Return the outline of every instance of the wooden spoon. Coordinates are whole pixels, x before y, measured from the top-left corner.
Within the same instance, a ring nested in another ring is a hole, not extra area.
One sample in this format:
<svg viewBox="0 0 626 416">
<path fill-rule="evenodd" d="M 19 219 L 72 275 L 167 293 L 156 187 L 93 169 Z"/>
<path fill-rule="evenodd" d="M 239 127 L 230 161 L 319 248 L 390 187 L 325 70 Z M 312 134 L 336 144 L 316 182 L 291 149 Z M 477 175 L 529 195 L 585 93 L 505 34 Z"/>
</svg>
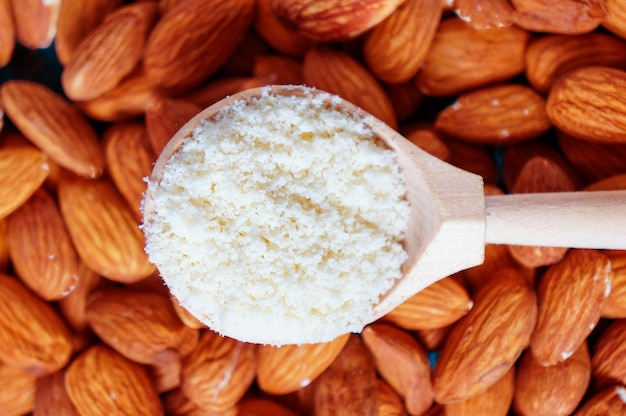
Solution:
<svg viewBox="0 0 626 416">
<path fill-rule="evenodd" d="M 481 177 L 450 165 L 423 151 L 390 127 L 343 99 L 340 106 L 349 112 L 367 119 L 376 136 L 397 153 L 399 164 L 405 175 L 407 198 L 412 208 L 405 241 L 405 248 L 410 257 L 402 266 L 403 275 L 372 309 L 372 314 L 364 319 L 363 325 L 376 320 L 422 289 L 438 280 L 462 270 L 483 264 L 485 243 L 542 246 L 609 249 L 626 249 L 626 191 L 574 192 L 485 196 Z M 166 163 L 201 120 L 210 120 L 223 107 L 231 105 L 234 101 L 259 96 L 263 88 L 255 88 L 230 96 L 211 106 L 194 117 L 173 136 L 155 164 L 150 181 L 158 184 Z M 310 88 L 292 86 L 271 86 L 271 94 L 303 96 L 312 92 Z M 144 202 L 144 222 L 149 221 L 154 208 L 152 194 L 147 192 Z"/>
</svg>

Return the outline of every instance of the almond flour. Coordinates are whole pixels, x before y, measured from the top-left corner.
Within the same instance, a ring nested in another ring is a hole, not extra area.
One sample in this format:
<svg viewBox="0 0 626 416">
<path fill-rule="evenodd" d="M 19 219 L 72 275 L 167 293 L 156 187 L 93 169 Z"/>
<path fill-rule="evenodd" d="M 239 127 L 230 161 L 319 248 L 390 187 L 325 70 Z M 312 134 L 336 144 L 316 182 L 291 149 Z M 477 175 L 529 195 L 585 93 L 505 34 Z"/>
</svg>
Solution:
<svg viewBox="0 0 626 416">
<path fill-rule="evenodd" d="M 217 332 L 244 341 L 279 345 L 328 341 L 344 333 L 362 330 L 362 319 L 401 275 L 400 267 L 407 257 L 402 244 L 409 215 L 409 206 L 405 198 L 404 180 L 394 152 L 377 144 L 373 133 L 364 121 L 336 109 L 331 95 L 298 97 L 272 96 L 265 92 L 260 97 L 237 101 L 219 112 L 213 120 L 201 122 L 166 164 L 160 183 L 148 183 L 149 193 L 154 192 L 154 212 L 144 226 L 147 241 L 146 250 L 173 294 L 186 309 Z"/>
</svg>

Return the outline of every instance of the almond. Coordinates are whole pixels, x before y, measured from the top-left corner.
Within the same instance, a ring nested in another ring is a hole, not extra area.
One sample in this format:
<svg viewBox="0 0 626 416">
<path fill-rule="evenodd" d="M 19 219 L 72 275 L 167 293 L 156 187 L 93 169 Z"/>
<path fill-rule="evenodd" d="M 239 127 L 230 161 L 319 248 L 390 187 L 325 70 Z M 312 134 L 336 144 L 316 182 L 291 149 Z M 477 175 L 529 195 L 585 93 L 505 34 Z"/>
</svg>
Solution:
<svg viewBox="0 0 626 416">
<path fill-rule="evenodd" d="M 523 72 L 525 68 L 525 52 L 529 33 L 514 26 L 482 30 L 476 30 L 459 18 L 444 19 L 439 27 L 423 65 L 416 77 L 417 86 L 425 95 L 440 96 L 454 95 L 472 89 L 505 81 Z"/>
<path fill-rule="evenodd" d="M 7 229 L 7 219 L 0 219 L 0 272 L 6 272 L 8 269 L 10 260 L 9 257 L 9 245 Z"/>
<path fill-rule="evenodd" d="M 76 108 L 57 94 L 43 85 L 28 81 L 21 81 L 16 80 L 3 83 L 1 91 L 3 103 L 8 116 L 23 134 L 61 166 L 78 175 L 91 178 L 99 177 L 103 171 L 104 159 L 95 130 L 79 112 Z"/>
<path fill-rule="evenodd" d="M 626 17 L 626 5 L 619 0 L 605 0 L 605 6 L 608 16 L 602 23 L 604 27 L 614 34 L 626 40 L 626 26 L 624 17 Z"/>
<path fill-rule="evenodd" d="M 584 189 L 588 191 L 611 190 L 626 190 L 626 172 L 621 174 L 615 175 L 593 183 Z"/>
<path fill-rule="evenodd" d="M 509 371 L 528 344 L 536 321 L 537 311 L 536 296 L 524 275 L 514 269 L 504 269 L 477 292 L 474 298 L 474 307 L 452 330 L 442 350 L 434 370 L 433 383 L 436 401 L 445 404 L 467 399 L 485 390 L 496 382 Z"/>
<path fill-rule="evenodd" d="M 67 64 L 81 41 L 93 30 L 98 26 L 107 15 L 121 5 L 123 0 L 94 0 L 87 2 L 80 0 L 62 0 L 60 7 L 57 25 L 57 30 L 54 44 L 57 57 L 61 64 Z"/>
<path fill-rule="evenodd" d="M 86 308 L 87 298 L 91 291 L 101 283 L 102 279 L 99 275 L 85 265 L 84 261 L 78 260 L 77 265 L 77 274 L 78 278 L 76 285 L 70 293 L 57 302 L 60 311 L 68 324 L 74 331 L 79 332 L 84 331 L 87 327 Z"/>
<path fill-rule="evenodd" d="M 537 325 L 532 335 L 530 346 L 535 359 L 543 366 L 554 365 L 567 359 L 577 350 L 598 323 L 603 303 L 610 292 L 612 277 L 609 259 L 597 250 L 570 250 L 562 261 L 549 267 L 541 279 L 537 288 L 538 306 Z"/>
<path fill-rule="evenodd" d="M 415 125 L 403 134 L 406 138 L 421 149 L 442 160 L 447 161 L 450 156 L 450 150 L 445 142 L 441 138 L 440 134 L 431 124 Z"/>
<path fill-rule="evenodd" d="M 368 326 L 362 331 L 362 339 L 374 357 L 378 372 L 381 376 L 404 400 L 405 406 L 409 414 L 423 414 L 433 403 L 433 392 L 430 374 L 431 370 L 427 354 L 423 347 L 407 332 L 389 325 L 376 323 Z"/>
<path fill-rule="evenodd" d="M 377 391 L 377 380 L 374 359 L 359 335 L 352 334 L 343 350 L 337 358 L 316 380 L 314 384 L 314 412 L 315 416 L 350 415 L 374 416 L 378 414 L 376 391 Z"/>
<path fill-rule="evenodd" d="M 141 2 L 120 7 L 111 14 L 83 40 L 79 43 L 63 71 L 61 80 L 64 91 L 69 98 L 76 101 L 83 101 L 93 99 L 111 90 L 136 68 L 140 60 L 148 33 L 157 16 L 157 5 L 151 2 Z"/>
<path fill-rule="evenodd" d="M 626 413 L 626 387 L 623 385 L 615 385 L 599 392 L 590 397 L 585 404 L 576 411 L 575 416 L 594 416 L 598 415 L 617 416 Z"/>
<path fill-rule="evenodd" d="M 15 148 L 6 147 L 0 149 L 0 175 L 3 179 L 0 189 L 0 218 L 4 218 L 24 203 L 37 190 L 47 177 L 49 172 L 49 167 L 47 158 L 41 151 L 29 146 L 22 146 Z"/>
<path fill-rule="evenodd" d="M 268 393 L 277 395 L 290 393 L 306 386 L 321 374 L 338 356 L 348 341 L 349 334 L 345 334 L 332 341 L 323 343 L 296 345 L 288 345 L 277 347 L 267 345 L 259 346 L 257 357 L 257 382 L 262 390 Z"/>
<path fill-rule="evenodd" d="M 592 375 L 596 389 L 602 389 L 615 383 L 626 384 L 626 319 L 620 319 L 612 322 L 601 334 L 594 346 L 591 361 Z"/>
<path fill-rule="evenodd" d="M 130 360 L 145 364 L 152 364 L 156 361 L 160 354 L 167 350 L 193 349 L 198 339 L 198 331 L 187 327 L 178 318 L 172 307 L 168 297 L 153 292 L 111 288 L 94 292 L 90 297 L 86 311 L 86 316 L 89 326 L 99 337 L 102 341 Z"/>
<path fill-rule="evenodd" d="M 57 21 L 61 0 L 12 0 L 12 5 L 17 41 L 22 45 L 30 49 L 46 48 L 51 45 L 56 33 Z"/>
<path fill-rule="evenodd" d="M 35 404 L 36 384 L 37 380 L 36 376 L 25 372 L 20 369 L 13 368 L 3 363 L 0 366 L 0 384 L 4 387 L 0 398 L 0 412 L 4 415 L 23 415 L 32 412 Z"/>
<path fill-rule="evenodd" d="M 450 154 L 446 162 L 465 170 L 480 175 L 485 183 L 496 183 L 498 176 L 498 169 L 492 154 L 485 146 L 453 140 L 445 140 L 445 143 L 449 150 Z"/>
<path fill-rule="evenodd" d="M 592 65 L 600 65 L 626 69 L 626 59 L 622 52 L 626 47 L 625 42 L 612 36 L 600 33 L 590 33 L 576 36 L 556 35 L 550 35 L 537 38 L 530 43 L 526 52 L 526 75 L 533 88 L 542 93 L 547 93 L 557 78 L 570 71 Z"/>
<path fill-rule="evenodd" d="M 534 269 L 525 268 L 516 261 L 511 254 L 508 246 L 504 245 L 487 244 L 485 247 L 485 259 L 483 264 L 464 271 L 464 277 L 471 291 L 475 293 L 478 290 L 495 276 L 498 270 L 506 268 L 517 268 L 528 277 L 529 281 L 532 281 L 534 277 Z"/>
<path fill-rule="evenodd" d="M 228 58 L 243 38 L 252 21 L 254 9 L 254 0 L 240 0 L 225 2 L 218 0 L 191 0 L 182 2 L 168 11 L 159 21 L 151 32 L 144 51 L 143 64 L 148 79 L 153 85 L 167 90 L 180 92 L 197 86 L 215 72 Z"/>
<path fill-rule="evenodd" d="M 615 144 L 592 142 L 575 138 L 563 132 L 558 132 L 557 136 L 559 148 L 563 153 L 568 162 L 573 165 L 583 178 L 588 182 L 593 182 L 613 176 L 622 173 L 626 173 L 626 167 L 623 162 L 626 157 L 626 143 Z"/>
<path fill-rule="evenodd" d="M 243 399 L 237 406 L 237 416 L 296 416 L 296 413 L 281 405 L 269 399 L 255 398 Z"/>
<path fill-rule="evenodd" d="M 193 103 L 184 100 L 161 98 L 155 100 L 146 107 L 145 112 L 145 123 L 147 135 L 152 152 L 156 155 L 160 154 L 165 146 L 176 132 L 191 118 L 201 111 L 202 108 Z M 148 171 L 148 176 L 151 171 Z"/>
<path fill-rule="evenodd" d="M 298 33 L 296 29 L 283 22 L 274 12 L 271 5 L 272 0 L 257 0 L 256 12 L 254 23 L 254 27 L 257 33 L 274 49 L 283 54 L 290 56 L 299 57 L 303 56 L 306 51 L 313 42 L 308 38 Z"/>
<path fill-rule="evenodd" d="M 442 13 L 442 8 L 437 2 L 426 0 L 405 0 L 392 14 L 372 29 L 365 37 L 363 48 L 364 59 L 370 69 L 378 79 L 390 83 L 401 83 L 410 80 L 419 70 L 427 54 L 437 29 Z"/>
<path fill-rule="evenodd" d="M 404 83 L 394 84 L 386 84 L 384 87 L 390 99 L 398 120 L 401 121 L 407 121 L 418 111 L 423 101 L 423 96 L 417 87 L 413 79 L 412 79 Z"/>
<path fill-rule="evenodd" d="M 555 33 L 574 35 L 593 31 L 607 16 L 607 12 L 604 6 L 604 0 L 587 0 L 583 1 L 575 0 L 562 0 L 558 4 L 552 3 L 547 3 L 541 0 L 511 0 L 512 5 L 516 9 L 518 16 L 516 23 L 520 27 L 529 31 Z"/>
<path fill-rule="evenodd" d="M 611 268 L 614 275 L 611 286 L 611 292 L 603 304 L 601 314 L 603 318 L 621 319 L 626 317 L 626 251 L 620 250 L 612 250 L 603 252 L 609 259 L 611 263 Z"/>
<path fill-rule="evenodd" d="M 37 378 L 33 411 L 33 416 L 54 416 L 56 415 L 79 416 L 79 414 L 70 400 L 64 384 L 65 371 L 59 371 L 55 373 L 44 377 Z"/>
<path fill-rule="evenodd" d="M 84 415 L 100 415 L 104 416 L 113 414 L 156 415 L 162 415 L 163 411 L 161 403 L 148 372 L 144 367 L 125 358 L 106 346 L 97 344 L 84 351 L 77 357 L 73 361 L 67 369 L 65 377 L 65 387 L 69 397 L 79 414 Z"/>
<path fill-rule="evenodd" d="M 451 325 L 446 327 L 432 329 L 420 330 L 416 330 L 415 334 L 421 343 L 425 347 L 430 351 L 440 350 L 447 338 L 450 332 L 455 325 L 456 324 Z"/>
<path fill-rule="evenodd" d="M 10 242 L 9 246 L 12 263 L 18 275 L 27 286 L 45 300 L 56 300 L 68 295 L 74 289 L 78 282 L 78 274 L 77 256 L 56 203 L 50 194 L 40 188 L 36 193 L 10 216 L 8 222 L 8 235 Z"/>
<path fill-rule="evenodd" d="M 181 379 L 182 357 L 178 351 L 169 349 L 170 350 L 164 350 L 154 355 L 151 360 L 150 371 L 154 379 L 155 387 L 158 393 L 168 392 L 180 386 Z"/>
<path fill-rule="evenodd" d="M 325 47 L 316 47 L 309 50 L 303 60 L 303 79 L 307 84 L 337 95 L 358 106 L 378 118 L 392 127 L 397 127 L 397 120 L 390 100 L 382 87 L 368 69 L 347 53 Z"/>
<path fill-rule="evenodd" d="M 490 87 L 481 89 L 461 95 L 455 103 L 449 106 L 439 113 L 434 126 L 453 138 L 483 144 L 506 144 L 538 137 L 551 127 L 551 123 L 547 116 L 545 106 L 545 99 L 531 88 L 516 84 L 507 84 L 494 87 Z"/>
<path fill-rule="evenodd" d="M 432 284 L 407 300 L 386 315 L 383 320 L 409 330 L 441 328 L 452 324 L 465 315 L 472 308 L 473 304 L 466 289 L 459 283 L 451 277 L 447 277 Z"/>
<path fill-rule="evenodd" d="M 15 46 L 15 26 L 12 11 L 12 0 L 0 0 L 0 67 L 3 67 L 7 65 L 11 59 Z"/>
<path fill-rule="evenodd" d="M 170 300 L 175 311 L 180 320 L 188 327 L 194 329 L 200 329 L 207 328 L 207 326 L 196 318 L 189 312 L 179 304 L 177 300 L 172 297 L 171 296 Z"/>
<path fill-rule="evenodd" d="M 582 400 L 589 385 L 591 374 L 591 366 L 587 343 L 582 343 L 573 355 L 566 360 L 552 366 L 542 366 L 529 350 L 524 354 L 519 363 L 516 380 L 514 406 L 517 414 L 524 416 L 534 415 L 539 416 L 564 416 L 572 414 Z"/>
<path fill-rule="evenodd" d="M 104 180 L 91 180 L 75 177 L 68 177 L 60 182 L 58 192 L 61 211 L 71 238 L 81 259 L 93 270 L 103 276 L 115 281 L 127 283 L 138 281 L 150 275 L 154 270 L 143 249 L 145 239 L 134 214 L 113 185 Z"/>
<path fill-rule="evenodd" d="M 240 342 L 231 338 L 221 336 L 211 330 L 204 332 L 195 350 L 183 361 L 181 389 L 184 394 L 198 406 L 208 412 L 224 412 L 234 407 L 236 403 L 240 400 L 253 382 L 256 371 L 256 345 Z"/>
<path fill-rule="evenodd" d="M 281 84 L 285 85 L 294 84 L 302 84 L 302 65 L 300 61 L 295 59 L 279 55 L 263 54 L 255 57 L 253 69 L 252 73 L 255 78 L 266 79 L 268 84 Z"/>
<path fill-rule="evenodd" d="M 32 293 L 18 280 L 7 275 L 0 275 L 0 360 L 9 365 L 37 375 L 51 374 L 63 367 L 69 361 L 72 350 L 70 335 L 66 326 L 51 305 L 45 302 Z"/>
<path fill-rule="evenodd" d="M 457 16 L 468 23 L 474 28 L 478 30 L 482 30 L 497 27 L 506 27 L 514 24 L 517 20 L 517 12 L 507 0 L 492 0 L 488 1 L 478 0 L 449 0 L 448 3 L 450 8 L 455 12 Z"/>
<path fill-rule="evenodd" d="M 377 383 L 377 393 L 376 393 L 378 404 L 378 416 L 406 416 L 407 413 L 404 406 L 403 400 L 394 389 L 381 379 L 379 379 Z"/>
<path fill-rule="evenodd" d="M 501 378 L 485 390 L 464 401 L 445 404 L 445 416 L 473 416 L 477 415 L 504 416 L 508 415 L 513 398 L 515 387 L 515 369 L 511 368 L 508 372 L 504 374 Z"/>
<path fill-rule="evenodd" d="M 267 85 L 267 80 L 248 76 L 231 76 L 225 77 L 215 78 L 197 89 L 181 97 L 183 101 L 192 103 L 201 108 L 205 108 L 215 103 L 225 97 L 244 90 L 263 86 Z"/>
<path fill-rule="evenodd" d="M 611 143 L 624 143 L 626 139 L 626 99 L 619 92 L 626 88 L 626 72 L 613 68 L 592 66 L 569 72 L 555 82 L 547 101 L 547 112 L 552 122 L 556 127 L 577 138 L 593 141 Z"/>
<path fill-rule="evenodd" d="M 297 29 L 299 33 L 315 41 L 328 42 L 346 41 L 357 37 L 375 26 L 386 18 L 404 1 L 402 0 L 271 0 L 271 6 L 278 17 Z"/>
<path fill-rule="evenodd" d="M 149 176 L 156 158 L 148 140 L 148 136 L 144 125 L 138 122 L 114 123 L 103 133 L 103 143 L 108 171 L 117 188 L 135 214 L 137 218 L 141 218 L 141 203 L 146 187 L 144 179 Z"/>
</svg>

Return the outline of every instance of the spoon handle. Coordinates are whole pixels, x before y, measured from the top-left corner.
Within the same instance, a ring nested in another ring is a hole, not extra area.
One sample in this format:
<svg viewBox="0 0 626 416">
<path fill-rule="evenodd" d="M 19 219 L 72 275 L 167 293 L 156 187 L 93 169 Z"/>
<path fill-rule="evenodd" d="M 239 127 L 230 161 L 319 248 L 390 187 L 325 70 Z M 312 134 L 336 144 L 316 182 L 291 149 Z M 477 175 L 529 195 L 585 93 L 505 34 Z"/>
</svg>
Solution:
<svg viewBox="0 0 626 416">
<path fill-rule="evenodd" d="M 486 243 L 538 246 L 608 249 L 626 249 L 626 191 L 612 191 L 545 193 L 486 196 L 485 200 L 486 210 Z"/>
</svg>

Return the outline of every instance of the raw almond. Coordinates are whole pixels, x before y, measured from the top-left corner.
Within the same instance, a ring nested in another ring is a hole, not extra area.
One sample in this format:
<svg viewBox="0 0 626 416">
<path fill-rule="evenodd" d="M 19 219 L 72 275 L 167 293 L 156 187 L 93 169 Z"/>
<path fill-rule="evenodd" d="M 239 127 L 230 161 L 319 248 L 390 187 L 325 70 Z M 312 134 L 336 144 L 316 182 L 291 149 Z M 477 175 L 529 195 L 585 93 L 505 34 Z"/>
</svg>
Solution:
<svg viewBox="0 0 626 416">
<path fill-rule="evenodd" d="M 337 95 L 362 108 L 392 127 L 397 127 L 397 120 L 391 103 L 385 91 L 368 69 L 347 53 L 325 47 L 316 47 L 309 50 L 303 60 L 303 79 L 307 84 Z"/>
<path fill-rule="evenodd" d="M 76 332 L 83 332 L 87 327 L 86 309 L 87 299 L 92 290 L 98 286 L 102 280 L 100 276 L 88 267 L 83 261 L 79 260 L 77 266 L 77 273 L 78 279 L 76 285 L 70 293 L 57 302 L 59 309 L 69 326 Z"/>
<path fill-rule="evenodd" d="M 541 0 L 510 0 L 518 15 L 516 25 L 529 31 L 566 34 L 571 35 L 592 32 L 608 16 L 602 0 L 563 0 L 557 3 L 547 3 Z"/>
<path fill-rule="evenodd" d="M 19 147 L 10 147 L 0 148 L 0 177 L 4 178 L 0 186 L 0 218 L 4 218 L 14 211 L 26 201 L 40 186 L 44 181 L 48 175 L 49 171 L 48 159 L 41 151 L 29 146 L 21 146 Z"/>
<path fill-rule="evenodd" d="M 200 321 L 188 311 L 180 305 L 178 301 L 171 296 L 170 300 L 175 311 L 180 320 L 188 327 L 194 329 L 202 329 L 208 327 Z"/>
<path fill-rule="evenodd" d="M 428 349 L 426 350 L 433 351 L 438 350 L 442 347 L 455 324 L 445 327 L 432 329 L 420 330 L 416 330 L 415 333 L 422 345 Z"/>
<path fill-rule="evenodd" d="M 222 77 L 213 79 L 197 89 L 181 97 L 183 101 L 192 103 L 201 108 L 205 108 L 215 103 L 225 97 L 244 90 L 263 86 L 267 85 L 267 80 L 248 76 L 232 76 L 228 77 Z"/>
<path fill-rule="evenodd" d="M 3 218 L 4 219 L 0 219 L 0 272 L 7 272 L 10 261 L 9 254 L 9 245 L 7 229 L 7 220 Z"/>
<path fill-rule="evenodd" d="M 296 416 L 296 413 L 281 405 L 269 399 L 255 398 L 243 399 L 237 406 L 237 416 Z"/>
<path fill-rule="evenodd" d="M 536 322 L 537 312 L 536 296 L 525 276 L 515 269 L 504 269 L 477 292 L 474 298 L 474 307 L 452 330 L 442 350 L 434 370 L 433 383 L 436 401 L 445 404 L 467 399 L 485 390 L 496 382 L 509 371 L 528 344 Z"/>
<path fill-rule="evenodd" d="M 447 161 L 450 156 L 450 150 L 445 142 L 441 138 L 440 134 L 431 124 L 425 124 L 412 127 L 403 134 L 406 138 L 421 149 L 442 160 Z"/>
<path fill-rule="evenodd" d="M 117 188 L 135 214 L 137 218 L 141 218 L 141 203 L 146 187 L 144 179 L 150 175 L 156 157 L 150 145 L 145 127 L 141 122 L 124 122 L 111 125 L 103 134 L 103 143 L 108 171 Z"/>
<path fill-rule="evenodd" d="M 7 115 L 24 135 L 61 166 L 78 175 L 91 178 L 101 177 L 104 167 L 104 159 L 96 133 L 94 129 L 75 107 L 53 91 L 43 85 L 29 81 L 13 80 L 3 84 L 1 89 L 2 99 Z"/>
<path fill-rule="evenodd" d="M 621 319 L 626 317 L 626 251 L 620 250 L 611 250 L 603 252 L 611 261 L 611 268 L 614 275 L 611 286 L 611 292 L 603 304 L 601 314 L 603 318 Z"/>
<path fill-rule="evenodd" d="M 183 393 L 198 406 L 208 412 L 224 412 L 234 407 L 236 403 L 240 400 L 253 382 L 256 371 L 256 345 L 240 342 L 231 338 L 221 336 L 211 330 L 204 332 L 194 351 L 184 360 L 181 374 L 182 380 L 181 388 Z"/>
<path fill-rule="evenodd" d="M 603 26 L 610 31 L 623 39 L 626 39 L 626 4 L 619 0 L 605 0 L 605 6 L 608 16 L 602 23 Z"/>
<path fill-rule="evenodd" d="M 511 368 L 508 372 L 504 374 L 501 378 L 484 391 L 475 395 L 468 399 L 460 402 L 450 403 L 445 405 L 445 416 L 474 416 L 478 415 L 501 416 L 505 416 L 509 414 L 509 410 L 512 402 L 515 388 L 515 369 Z"/>
<path fill-rule="evenodd" d="M 580 346 L 595 327 L 599 321 L 603 303 L 610 292 L 612 277 L 609 259 L 598 250 L 570 250 L 563 260 L 549 267 L 541 279 L 537 288 L 538 308 L 537 324 L 532 336 L 530 346 L 533 354 L 538 363 L 545 366 L 558 364 L 571 356 Z"/>
<path fill-rule="evenodd" d="M 45 300 L 57 300 L 69 294 L 74 289 L 78 282 L 78 257 L 69 236 L 55 200 L 46 190 L 39 189 L 34 195 L 12 214 L 8 220 L 8 235 L 10 242 L 9 246 L 12 263 L 17 274 L 27 286 Z"/>
<path fill-rule="evenodd" d="M 11 0 L 15 24 L 16 36 L 16 40 L 22 45 L 30 49 L 46 48 L 51 45 L 56 33 L 57 22 L 61 0 Z"/>
<path fill-rule="evenodd" d="M 588 399 L 586 403 L 576 411 L 575 416 L 595 416 L 599 415 L 614 416 L 618 416 L 626 413 L 626 386 L 619 384 L 596 393 Z"/>
<path fill-rule="evenodd" d="M 145 239 L 133 212 L 112 184 L 104 180 L 92 180 L 76 177 L 68 177 L 60 182 L 58 192 L 61 211 L 71 238 L 81 259 L 93 270 L 103 276 L 115 281 L 127 283 L 139 281 L 154 272 L 154 266 L 150 264 L 143 248 Z"/>
<path fill-rule="evenodd" d="M 0 67 L 3 67 L 7 65 L 11 59 L 15 46 L 15 26 L 12 11 L 11 0 L 0 0 Z"/>
<path fill-rule="evenodd" d="M 593 348 L 591 363 L 592 375 L 596 389 L 602 389 L 615 383 L 626 384 L 626 319 L 620 319 L 612 322 L 601 334 Z"/>
<path fill-rule="evenodd" d="M 573 355 L 564 361 L 552 366 L 543 366 L 536 360 L 531 352 L 527 351 L 520 360 L 516 377 L 514 407 L 517 415 L 526 416 L 563 416 L 570 415 L 578 406 L 588 388 L 591 375 L 591 364 L 587 344 L 583 342 Z"/>
<path fill-rule="evenodd" d="M 145 123 L 147 135 L 152 152 L 156 155 L 160 154 L 165 146 L 176 132 L 191 118 L 201 111 L 202 108 L 191 102 L 179 99 L 160 98 L 147 105 L 145 112 Z"/>
<path fill-rule="evenodd" d="M 54 416 L 58 415 L 79 416 L 79 414 L 70 400 L 64 384 L 65 372 L 62 370 L 47 376 L 38 378 L 36 384 L 33 412 L 33 416 Z"/>
<path fill-rule="evenodd" d="M 51 305 L 43 301 L 30 291 L 19 280 L 1 273 L 0 278 L 0 360 L 9 365 L 37 375 L 50 374 L 65 366 L 69 360 L 72 350 L 70 335 L 68 329 Z"/>
<path fill-rule="evenodd" d="M 277 16 L 296 28 L 300 34 L 316 41 L 331 42 L 346 41 L 357 37 L 375 26 L 386 18 L 404 1 L 402 0 L 271 0 L 271 6 Z"/>
<path fill-rule="evenodd" d="M 296 345 L 288 345 L 277 347 L 267 345 L 259 346 L 257 357 L 257 382 L 262 390 L 268 393 L 277 395 L 290 393 L 306 386 L 321 374 L 336 358 L 341 352 L 348 340 L 350 334 L 345 334 L 332 341 L 324 343 Z"/>
<path fill-rule="evenodd" d="M 404 83 L 394 84 L 386 84 L 384 87 L 390 99 L 398 120 L 401 121 L 407 121 L 418 111 L 423 101 L 423 96 L 412 79 Z"/>
<path fill-rule="evenodd" d="M 485 247 L 485 259 L 482 265 L 466 270 L 463 273 L 466 282 L 470 290 L 475 293 L 478 290 L 495 276 L 498 270 L 506 268 L 517 268 L 528 277 L 530 283 L 534 277 L 534 269 L 526 268 L 522 266 L 514 259 L 509 250 L 508 246 L 504 245 L 487 244 Z"/>
<path fill-rule="evenodd" d="M 498 169 L 492 154 L 487 147 L 480 145 L 454 140 L 445 140 L 445 143 L 450 153 L 447 162 L 470 172 L 480 175 L 485 183 L 495 184 L 498 178 Z"/>
<path fill-rule="evenodd" d="M 144 51 L 143 64 L 148 79 L 153 85 L 168 90 L 175 90 L 179 93 L 197 86 L 215 72 L 228 58 L 243 38 L 252 21 L 254 10 L 254 0 L 239 0 L 227 2 L 219 0 L 191 0 L 182 2 L 168 11 L 159 21 L 151 32 Z"/>
<path fill-rule="evenodd" d="M 621 174 L 615 175 L 593 183 L 584 188 L 589 191 L 614 190 L 626 190 L 626 172 Z"/>
<path fill-rule="evenodd" d="M 587 183 L 595 182 L 621 173 L 626 173 L 626 167 L 623 162 L 626 157 L 626 143 L 615 144 L 592 142 L 575 138 L 563 132 L 558 132 L 557 136 L 559 148 L 563 153 L 568 162 L 574 166 Z"/>
<path fill-rule="evenodd" d="M 154 379 L 155 387 L 158 393 L 168 392 L 180 386 L 181 378 L 182 358 L 180 353 L 176 350 L 168 349 L 169 350 L 164 350 L 152 356 L 150 368 L 150 371 Z"/>
<path fill-rule="evenodd" d="M 377 383 L 377 393 L 376 393 L 378 405 L 378 416 L 406 416 L 407 413 L 404 406 L 403 399 L 398 394 L 388 383 L 381 379 L 379 379 Z"/>
<path fill-rule="evenodd" d="M 299 57 L 303 56 L 312 43 L 312 40 L 298 33 L 295 28 L 286 24 L 274 13 L 271 4 L 272 0 L 257 0 L 256 12 L 255 16 L 254 25 L 256 32 L 273 48 L 283 54 L 290 56 Z"/>
<path fill-rule="evenodd" d="M 447 277 L 432 284 L 416 294 L 387 314 L 383 319 L 408 330 L 431 329 L 445 327 L 455 322 L 466 314 L 472 308 L 473 304 L 466 289 L 459 283 L 451 277 Z"/>
<path fill-rule="evenodd" d="M 537 138 L 551 127 L 551 123 L 547 116 L 545 106 L 545 99 L 531 88 L 517 84 L 507 84 L 498 86 L 479 89 L 462 95 L 452 104 L 439 113 L 434 126 L 453 138 L 483 144 L 505 144 Z"/>
<path fill-rule="evenodd" d="M 368 326 L 362 331 L 362 339 L 374 357 L 378 372 L 381 376 L 404 400 L 405 406 L 409 414 L 422 414 L 433 404 L 433 392 L 430 375 L 431 371 L 427 354 L 424 348 L 408 333 L 390 325 L 376 323 Z"/>
<path fill-rule="evenodd" d="M 427 54 L 437 29 L 442 13 L 442 8 L 437 2 L 426 0 L 405 0 L 393 13 L 370 31 L 365 37 L 363 48 L 364 58 L 368 66 L 377 78 L 388 83 L 401 83 L 410 80 L 419 70 Z"/>
<path fill-rule="evenodd" d="M 448 5 L 456 14 L 460 18 L 468 23 L 474 28 L 478 30 L 488 29 L 498 27 L 506 27 L 514 24 L 517 20 L 517 12 L 507 0 L 492 0 L 488 1 L 478 0 L 447 0 Z"/>
<path fill-rule="evenodd" d="M 459 18 L 444 19 L 438 29 L 423 66 L 416 76 L 416 81 L 419 88 L 425 95 L 442 96 L 454 95 L 474 88 L 505 81 L 523 72 L 525 68 L 525 51 L 529 33 L 514 26 L 482 30 L 476 30 Z"/>
<path fill-rule="evenodd" d="M 198 339 L 198 331 L 187 327 L 180 321 L 172 307 L 168 297 L 154 292 L 112 288 L 94 292 L 90 297 L 87 305 L 86 316 L 89 326 L 99 337 L 102 341 L 130 360 L 145 364 L 151 364 L 155 362 L 161 353 L 167 350 L 193 349 Z"/>
<path fill-rule="evenodd" d="M 548 97 L 547 106 L 548 116 L 556 127 L 573 136 L 582 139 L 593 141 L 611 143 L 626 143 L 626 98 L 619 93 L 626 88 L 626 72 L 614 68 L 595 66 L 590 66 L 567 73 L 556 81 Z"/>
<path fill-rule="evenodd" d="M 94 0 L 86 2 L 81 0 L 63 0 L 61 3 L 58 17 L 56 37 L 54 42 L 56 55 L 60 63 L 64 65 L 68 63 L 71 57 L 79 44 L 91 31 L 95 29 L 110 12 L 114 10 L 122 4 L 122 0 Z"/>
<path fill-rule="evenodd" d="M 377 389 L 377 378 L 374 359 L 359 335 L 352 334 L 338 358 L 314 381 L 314 415 L 319 416 L 359 415 L 366 416 L 373 416 L 378 415 L 378 410 L 376 393 Z"/>
<path fill-rule="evenodd" d="M 293 58 L 286 57 L 281 55 L 263 54 L 255 57 L 252 74 L 256 78 L 267 80 L 267 84 L 279 84 L 283 85 L 296 84 L 302 84 L 302 65 L 300 61 Z"/>
<path fill-rule="evenodd" d="M 143 52 L 145 42 L 149 31 L 157 16 L 157 5 L 151 2 L 141 2 L 120 7 L 111 14 L 83 40 L 79 43 L 63 71 L 61 80 L 64 91 L 69 98 L 76 101 L 83 101 L 93 99 L 111 90 L 136 68 Z"/>
<path fill-rule="evenodd" d="M 547 93 L 557 78 L 568 72 L 580 68 L 593 65 L 600 65 L 626 69 L 626 58 L 623 53 L 626 44 L 623 40 L 601 33 L 590 33 L 576 36 L 556 35 L 550 35 L 541 37 L 530 42 L 526 54 L 526 77 L 534 89 L 542 93 Z"/>
<path fill-rule="evenodd" d="M 80 415 L 95 416 L 105 416 L 115 414 L 140 415 L 163 415 L 161 402 L 146 368 L 125 358 L 107 346 L 97 344 L 87 349 L 74 359 L 68 368 L 65 377 L 65 387 L 72 403 Z"/>
<path fill-rule="evenodd" d="M 24 372 L 21 369 L 13 368 L 3 363 L 0 366 L 0 383 L 2 386 L 2 393 L 0 396 L 0 413 L 4 415 L 21 415 L 28 414 L 33 410 L 35 403 L 36 385 L 37 379 L 35 375 Z M 73 416 L 69 413 L 68 416 Z"/>
</svg>

